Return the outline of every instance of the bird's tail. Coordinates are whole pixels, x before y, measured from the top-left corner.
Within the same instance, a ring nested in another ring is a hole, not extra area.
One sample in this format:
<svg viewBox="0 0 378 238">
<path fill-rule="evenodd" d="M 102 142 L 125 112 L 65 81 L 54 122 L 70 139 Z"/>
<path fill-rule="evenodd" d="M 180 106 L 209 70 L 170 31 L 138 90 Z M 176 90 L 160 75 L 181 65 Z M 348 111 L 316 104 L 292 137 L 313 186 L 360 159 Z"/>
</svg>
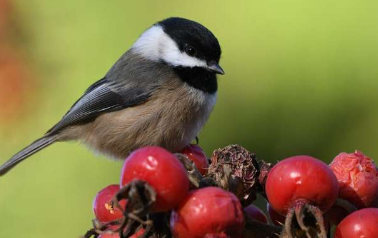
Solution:
<svg viewBox="0 0 378 238">
<path fill-rule="evenodd" d="M 53 143 L 58 139 L 56 138 L 58 137 L 54 136 L 47 135 L 35 141 L 27 147 L 21 151 L 16 154 L 2 165 L 0 167 L 0 176 L 4 175 L 5 174 L 11 169 L 19 163 L 23 161 L 23 160 L 37 152 Z"/>
</svg>

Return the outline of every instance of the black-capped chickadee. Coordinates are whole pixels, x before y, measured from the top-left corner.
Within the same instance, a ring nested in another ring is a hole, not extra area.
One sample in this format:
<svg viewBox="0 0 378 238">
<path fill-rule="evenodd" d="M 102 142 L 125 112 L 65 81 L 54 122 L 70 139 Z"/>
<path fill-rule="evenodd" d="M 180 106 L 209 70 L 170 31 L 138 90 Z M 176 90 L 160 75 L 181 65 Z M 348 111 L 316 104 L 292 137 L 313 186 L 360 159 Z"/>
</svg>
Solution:
<svg viewBox="0 0 378 238">
<path fill-rule="evenodd" d="M 217 86 L 216 74 L 225 74 L 219 64 L 221 50 L 218 40 L 208 29 L 196 22 L 189 20 L 175 17 L 166 19 L 155 24 L 141 35 L 131 48 L 125 53 L 121 57 L 101 80 L 96 82 L 87 89 L 84 94 L 71 108 L 58 123 L 43 136 L 5 162 L 0 168 L 0 175 L 4 174 L 24 159 L 55 142 L 62 141 L 78 140 L 96 151 L 115 158 L 124 159 L 135 149 L 149 145 L 161 146 L 173 152 L 180 151 L 194 139 L 206 122 L 216 102 Z"/>
</svg>

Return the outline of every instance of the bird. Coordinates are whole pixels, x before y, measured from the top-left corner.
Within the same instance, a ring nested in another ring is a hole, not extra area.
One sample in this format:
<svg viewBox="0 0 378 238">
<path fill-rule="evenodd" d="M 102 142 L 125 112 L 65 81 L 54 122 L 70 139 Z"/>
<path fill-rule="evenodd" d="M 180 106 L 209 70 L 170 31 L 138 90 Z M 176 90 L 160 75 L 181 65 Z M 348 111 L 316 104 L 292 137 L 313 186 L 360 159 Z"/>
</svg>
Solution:
<svg viewBox="0 0 378 238">
<path fill-rule="evenodd" d="M 41 137 L 16 154 L 0 166 L 0 176 L 4 175 L 15 166 L 30 156 L 56 142 L 71 141 L 77 141 L 85 145 L 95 152 L 116 159 L 124 159 L 133 151 L 144 146 L 160 146 L 172 152 L 179 152 L 196 138 L 208 119 L 216 103 L 218 85 L 217 78 L 218 74 L 224 75 L 224 71 L 220 66 L 221 48 L 218 40 L 212 32 L 201 24 L 195 21 L 178 17 L 171 17 L 157 22 L 143 32 L 130 48 L 120 57 L 103 78 L 92 84 L 57 123 Z"/>
</svg>

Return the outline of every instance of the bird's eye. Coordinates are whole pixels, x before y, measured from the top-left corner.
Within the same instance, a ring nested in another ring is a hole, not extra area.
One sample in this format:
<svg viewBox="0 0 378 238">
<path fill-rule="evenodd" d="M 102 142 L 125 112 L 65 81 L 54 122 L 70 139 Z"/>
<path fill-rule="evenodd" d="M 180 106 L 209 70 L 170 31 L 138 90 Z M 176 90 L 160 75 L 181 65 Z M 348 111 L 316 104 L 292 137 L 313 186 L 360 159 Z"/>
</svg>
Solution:
<svg viewBox="0 0 378 238">
<path fill-rule="evenodd" d="M 197 53 L 197 49 L 195 47 L 191 46 L 185 46 L 185 50 L 186 54 L 188 54 L 190 56 L 195 56 Z"/>
</svg>

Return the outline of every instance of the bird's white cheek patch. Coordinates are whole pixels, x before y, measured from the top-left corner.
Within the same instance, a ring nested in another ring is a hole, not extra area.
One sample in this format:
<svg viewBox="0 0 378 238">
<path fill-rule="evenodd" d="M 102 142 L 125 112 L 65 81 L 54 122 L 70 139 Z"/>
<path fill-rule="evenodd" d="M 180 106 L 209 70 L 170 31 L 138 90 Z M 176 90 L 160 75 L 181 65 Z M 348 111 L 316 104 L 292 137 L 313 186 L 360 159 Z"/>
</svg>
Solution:
<svg viewBox="0 0 378 238">
<path fill-rule="evenodd" d="M 144 57 L 151 60 L 156 61 L 160 61 L 162 60 L 173 66 L 194 67 L 206 67 L 207 65 L 206 61 L 190 56 L 183 52 L 181 52 L 174 40 L 171 39 L 163 30 L 161 26 L 156 25 L 145 31 L 135 43 L 132 48 L 138 53 Z"/>
</svg>

